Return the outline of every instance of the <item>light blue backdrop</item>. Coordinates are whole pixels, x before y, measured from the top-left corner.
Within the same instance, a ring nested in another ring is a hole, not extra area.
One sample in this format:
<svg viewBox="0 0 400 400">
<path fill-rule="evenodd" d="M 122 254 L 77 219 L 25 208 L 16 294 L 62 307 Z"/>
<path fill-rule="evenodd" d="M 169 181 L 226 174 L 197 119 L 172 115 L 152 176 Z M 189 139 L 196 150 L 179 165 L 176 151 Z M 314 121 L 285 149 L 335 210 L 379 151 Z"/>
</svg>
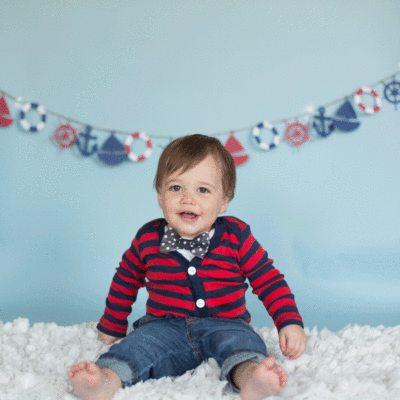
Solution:
<svg viewBox="0 0 400 400">
<path fill-rule="evenodd" d="M 250 127 L 264 120 L 273 121 L 300 115 L 308 104 L 319 107 L 396 72 L 400 61 L 400 4 L 397 0 L 282 1 L 218 0 L 188 1 L 84 1 L 23 0 L 3 3 L 0 18 L 0 88 L 13 95 L 42 104 L 45 108 L 98 127 L 132 132 L 142 130 L 152 137 L 155 150 L 147 161 L 110 167 L 97 160 L 97 156 L 81 157 L 76 148 L 62 151 L 49 138 L 64 120 L 49 115 L 46 127 L 41 133 L 27 133 L 21 129 L 14 101 L 7 100 L 16 122 L 10 128 L 0 128 L 1 144 L 0 173 L 0 320 L 7 322 L 23 316 L 32 322 L 52 322 L 67 325 L 98 320 L 103 312 L 110 283 L 122 255 L 143 223 L 162 216 L 152 184 L 159 156 L 168 140 L 156 136 L 177 137 L 187 134 L 227 132 L 218 138 L 225 144 L 229 130 Z M 399 112 L 384 99 L 382 110 L 373 116 L 359 116 L 362 127 L 351 133 L 333 133 L 330 137 L 306 143 L 298 150 L 283 143 L 268 153 L 256 148 L 250 129 L 235 134 L 250 155 L 249 161 L 238 168 L 237 192 L 225 215 L 233 215 L 251 224 L 252 231 L 290 283 L 306 326 L 338 330 L 349 324 L 394 326 L 400 324 L 400 236 L 399 232 L 400 154 Z M 270 326 L 272 321 L 250 287 L 246 297 L 254 326 Z M 143 288 L 129 318 L 130 323 L 144 314 L 147 295 Z M 100 147 L 109 134 L 93 130 Z M 132 148 L 140 155 L 145 149 L 137 140 Z M 31 112 L 28 119 L 35 124 L 39 118 Z M 326 113 L 332 115 L 340 104 L 328 108 Z M 270 133 L 262 131 L 263 140 L 270 142 Z M 370 97 L 362 96 L 367 105 L 373 105 Z M 281 137 L 286 125 L 278 124 Z M 382 96 L 383 84 L 375 88 Z"/>
</svg>

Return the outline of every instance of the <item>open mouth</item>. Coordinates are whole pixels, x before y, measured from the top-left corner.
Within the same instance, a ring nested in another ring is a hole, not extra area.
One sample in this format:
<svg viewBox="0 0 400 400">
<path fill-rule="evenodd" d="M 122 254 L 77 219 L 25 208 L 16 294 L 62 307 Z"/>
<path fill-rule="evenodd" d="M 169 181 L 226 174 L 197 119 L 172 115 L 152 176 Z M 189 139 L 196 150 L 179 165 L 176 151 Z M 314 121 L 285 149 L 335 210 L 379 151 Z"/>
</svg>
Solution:
<svg viewBox="0 0 400 400">
<path fill-rule="evenodd" d="M 188 219 L 192 220 L 197 218 L 198 216 L 199 215 L 189 212 L 183 212 L 179 214 L 182 218 L 187 219 Z"/>
</svg>

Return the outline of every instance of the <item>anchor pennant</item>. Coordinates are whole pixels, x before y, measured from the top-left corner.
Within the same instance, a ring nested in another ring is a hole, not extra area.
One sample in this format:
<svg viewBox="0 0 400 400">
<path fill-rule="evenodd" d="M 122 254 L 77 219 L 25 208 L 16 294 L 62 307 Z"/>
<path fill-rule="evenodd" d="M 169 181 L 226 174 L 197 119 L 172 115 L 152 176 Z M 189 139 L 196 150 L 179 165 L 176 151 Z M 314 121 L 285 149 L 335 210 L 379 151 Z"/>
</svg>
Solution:
<svg viewBox="0 0 400 400">
<path fill-rule="evenodd" d="M 85 133 L 80 132 L 79 135 L 86 140 L 81 140 L 85 143 L 81 143 L 81 141 L 78 137 L 75 142 L 75 143 L 82 155 L 86 157 L 90 156 L 96 152 L 97 152 L 97 144 L 94 144 L 91 149 L 91 150 L 88 149 L 90 140 L 97 140 L 97 137 L 89 135 L 92 129 L 90 126 L 86 126 L 85 131 Z"/>
</svg>

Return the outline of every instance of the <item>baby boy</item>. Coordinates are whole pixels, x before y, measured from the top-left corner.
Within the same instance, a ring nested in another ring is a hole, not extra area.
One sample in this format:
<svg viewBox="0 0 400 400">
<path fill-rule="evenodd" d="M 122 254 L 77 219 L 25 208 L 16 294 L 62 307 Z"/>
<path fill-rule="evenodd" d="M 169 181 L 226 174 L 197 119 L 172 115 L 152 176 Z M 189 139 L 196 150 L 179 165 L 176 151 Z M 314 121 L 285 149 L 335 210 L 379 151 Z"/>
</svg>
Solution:
<svg viewBox="0 0 400 400">
<path fill-rule="evenodd" d="M 291 359 L 297 359 L 306 350 L 306 336 L 303 329 L 303 323 L 292 294 L 282 274 L 272 265 L 273 261 L 252 235 L 249 225 L 234 217 L 220 217 L 234 196 L 236 174 L 234 161 L 230 154 L 216 138 L 195 134 L 176 139 L 167 146 L 161 155 L 155 179 L 158 201 L 165 217 L 149 222 L 140 228 L 129 249 L 125 252 L 112 282 L 106 302 L 106 309 L 97 327 L 99 339 L 106 344 L 111 344 L 121 338 L 120 342 L 114 345 L 94 363 L 82 363 L 72 366 L 68 374 L 75 391 L 85 400 L 109 400 L 121 388 L 133 385 L 137 382 L 169 376 L 179 376 L 196 367 L 209 358 L 214 358 L 221 369 L 220 380 L 228 380 L 228 388 L 239 394 L 243 400 L 259 400 L 279 392 L 287 383 L 287 374 L 267 352 L 265 344 L 249 323 L 251 318 L 245 304 L 246 278 L 272 318 L 279 333 L 279 344 L 283 354 Z M 146 287 L 148 294 L 145 315 L 133 324 L 134 330 L 126 336 L 128 325 L 127 319 L 141 287 Z"/>
</svg>

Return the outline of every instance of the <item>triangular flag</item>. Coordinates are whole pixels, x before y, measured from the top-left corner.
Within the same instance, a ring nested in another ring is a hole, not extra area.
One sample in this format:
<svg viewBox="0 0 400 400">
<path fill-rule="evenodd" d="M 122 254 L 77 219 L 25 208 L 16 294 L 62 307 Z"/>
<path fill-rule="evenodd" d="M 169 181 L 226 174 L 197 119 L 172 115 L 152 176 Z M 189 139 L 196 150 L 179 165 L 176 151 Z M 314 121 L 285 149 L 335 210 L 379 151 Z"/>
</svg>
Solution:
<svg viewBox="0 0 400 400">
<path fill-rule="evenodd" d="M 3 95 L 0 99 L 0 126 L 3 127 L 7 127 L 11 125 L 14 121 L 11 116 L 6 100 L 4 96 Z"/>
</svg>

